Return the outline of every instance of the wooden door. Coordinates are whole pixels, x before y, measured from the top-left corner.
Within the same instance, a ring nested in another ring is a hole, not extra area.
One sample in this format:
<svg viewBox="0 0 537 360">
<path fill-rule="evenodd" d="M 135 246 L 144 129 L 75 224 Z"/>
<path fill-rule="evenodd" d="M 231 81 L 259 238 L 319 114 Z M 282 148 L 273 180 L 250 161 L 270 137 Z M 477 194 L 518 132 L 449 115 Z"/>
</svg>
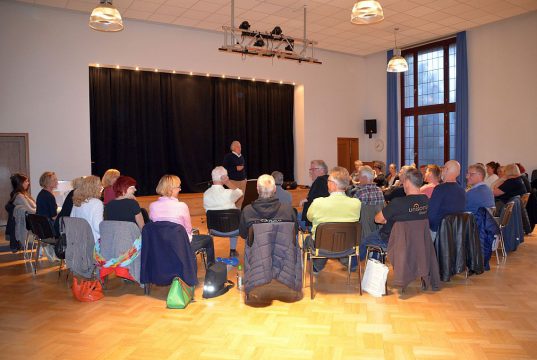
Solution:
<svg viewBox="0 0 537 360">
<path fill-rule="evenodd" d="M 12 190 L 10 179 L 11 174 L 19 172 L 26 174 L 29 178 L 28 138 L 28 134 L 10 134 L 0 133 L 0 225 L 4 226 L 7 222 L 7 213 L 4 207 L 9 199 L 9 195 Z"/>
<path fill-rule="evenodd" d="M 354 170 L 354 161 L 359 160 L 358 142 L 358 138 L 337 138 L 337 150 L 338 166 L 345 167 L 351 174 Z"/>
</svg>

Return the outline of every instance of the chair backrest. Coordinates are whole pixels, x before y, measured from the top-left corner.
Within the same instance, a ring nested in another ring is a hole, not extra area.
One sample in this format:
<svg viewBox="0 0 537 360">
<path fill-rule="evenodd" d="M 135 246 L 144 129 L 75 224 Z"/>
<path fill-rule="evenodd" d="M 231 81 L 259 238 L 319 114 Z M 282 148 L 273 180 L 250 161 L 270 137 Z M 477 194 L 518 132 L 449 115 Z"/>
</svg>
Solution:
<svg viewBox="0 0 537 360">
<path fill-rule="evenodd" d="M 537 180 L 537 169 L 536 169 L 532 171 L 531 180 L 531 182 L 534 182 L 532 181 Z"/>
<path fill-rule="evenodd" d="M 315 248 L 333 252 L 341 252 L 350 249 L 359 245 L 361 238 L 361 224 L 358 222 L 347 223 L 339 222 L 330 222 L 326 223 L 322 223 L 317 226 L 315 234 Z"/>
<path fill-rule="evenodd" d="M 238 229 L 240 221 L 241 210 L 237 209 L 228 209 L 226 210 L 209 210 L 206 212 L 207 220 L 207 226 L 209 231 L 214 230 L 225 233 L 234 231 Z"/>
<path fill-rule="evenodd" d="M 514 202 L 512 201 L 506 204 L 503 209 L 501 214 L 500 221 L 500 226 L 505 228 L 508 224 L 512 215 L 513 210 L 514 206 Z"/>
<path fill-rule="evenodd" d="M 526 208 L 527 204 L 529 199 L 530 193 L 526 193 L 520 196 L 521 206 L 522 208 Z"/>
<path fill-rule="evenodd" d="M 63 217 L 64 231 L 66 238 L 65 261 L 70 270 L 79 275 L 88 278 L 92 276 L 96 266 L 93 255 L 95 243 L 91 227 L 85 219 L 73 217 Z"/>
<path fill-rule="evenodd" d="M 29 225 L 30 229 L 37 237 L 41 239 L 45 239 L 54 238 L 54 234 L 52 226 L 47 217 L 41 215 L 33 214 L 27 214 L 27 224 Z"/>
<path fill-rule="evenodd" d="M 495 217 L 496 215 L 496 210 L 497 210 L 495 206 L 491 207 L 487 207 L 486 209 L 492 217 Z"/>
</svg>

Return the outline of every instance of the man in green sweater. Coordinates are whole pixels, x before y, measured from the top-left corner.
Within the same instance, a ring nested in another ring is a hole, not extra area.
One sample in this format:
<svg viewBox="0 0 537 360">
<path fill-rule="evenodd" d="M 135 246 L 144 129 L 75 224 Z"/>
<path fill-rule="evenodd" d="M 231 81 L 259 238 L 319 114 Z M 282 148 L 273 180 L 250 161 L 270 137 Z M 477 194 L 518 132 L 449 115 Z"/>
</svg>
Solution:
<svg viewBox="0 0 537 360">
<path fill-rule="evenodd" d="M 313 201 L 308 210 L 307 217 L 312 223 L 312 235 L 305 239 L 305 246 L 314 247 L 315 231 L 319 223 L 332 222 L 358 222 L 360 218 L 361 201 L 357 199 L 346 196 L 345 190 L 349 184 L 350 178 L 348 171 L 342 167 L 335 167 L 328 173 L 328 189 L 331 196 L 317 198 Z M 313 263 L 314 272 L 317 273 L 323 269 L 328 259 L 315 259 Z"/>
</svg>

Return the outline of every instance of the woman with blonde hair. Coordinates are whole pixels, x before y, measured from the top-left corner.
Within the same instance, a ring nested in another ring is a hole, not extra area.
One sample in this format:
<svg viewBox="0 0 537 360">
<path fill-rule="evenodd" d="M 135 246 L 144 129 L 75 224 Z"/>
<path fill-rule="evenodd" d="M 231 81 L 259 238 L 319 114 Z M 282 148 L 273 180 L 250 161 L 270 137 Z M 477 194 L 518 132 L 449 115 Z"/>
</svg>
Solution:
<svg viewBox="0 0 537 360">
<path fill-rule="evenodd" d="M 61 209 L 58 215 L 55 220 L 54 225 L 55 230 L 57 234 L 59 234 L 60 226 L 60 219 L 63 217 L 69 217 L 71 213 L 73 206 L 73 198 L 74 192 L 81 184 L 84 177 L 78 177 L 71 181 L 72 190 L 68 194 L 65 199 Z"/>
<path fill-rule="evenodd" d="M 149 209 L 149 216 L 152 221 L 167 221 L 179 224 L 184 227 L 189 238 L 192 251 L 195 252 L 202 248 L 206 248 L 208 267 L 215 262 L 214 244 L 211 235 L 193 235 L 190 215 L 188 205 L 178 200 L 178 195 L 181 190 L 181 181 L 179 177 L 175 175 L 164 175 L 160 180 L 155 191 L 162 196 L 156 201 L 151 203 Z"/>
<path fill-rule="evenodd" d="M 100 237 L 100 233 L 99 228 L 100 224 L 103 220 L 103 211 L 104 207 L 100 198 L 102 190 L 101 182 L 99 177 L 91 175 L 84 178 L 81 182 L 79 187 L 75 189 L 73 196 L 73 207 L 70 216 L 73 217 L 85 219 L 90 225 L 94 237 L 94 241 L 98 241 Z"/>
<path fill-rule="evenodd" d="M 113 186 L 116 181 L 120 176 L 120 172 L 115 169 L 108 169 L 104 174 L 102 179 L 103 193 L 103 199 L 104 205 L 108 204 L 110 201 L 115 199 L 116 197 L 115 191 L 113 190 Z"/>
<path fill-rule="evenodd" d="M 519 169 L 517 165 L 513 163 L 514 164 L 509 164 L 504 167 L 504 171 L 503 178 L 506 179 L 502 182 L 497 182 L 493 184 L 492 190 L 494 195 L 497 202 L 499 201 L 504 204 L 508 202 L 510 198 L 518 195 L 522 195 L 526 193 L 526 188 L 522 179 Z"/>
<path fill-rule="evenodd" d="M 52 226 L 57 215 L 57 205 L 56 200 L 52 191 L 57 188 L 58 184 L 58 180 L 56 174 L 50 171 L 46 171 L 40 176 L 39 183 L 42 189 L 38 194 L 36 200 L 36 214 L 44 216 L 50 221 Z"/>
</svg>

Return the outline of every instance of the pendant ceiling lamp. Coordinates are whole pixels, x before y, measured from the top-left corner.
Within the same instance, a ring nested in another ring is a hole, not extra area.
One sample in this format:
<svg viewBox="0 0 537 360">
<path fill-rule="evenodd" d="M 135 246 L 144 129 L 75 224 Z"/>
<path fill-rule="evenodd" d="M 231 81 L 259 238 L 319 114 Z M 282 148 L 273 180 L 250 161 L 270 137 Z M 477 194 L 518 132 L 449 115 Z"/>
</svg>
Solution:
<svg viewBox="0 0 537 360">
<path fill-rule="evenodd" d="M 100 4 L 92 11 L 90 18 L 89 25 L 92 29 L 105 32 L 115 32 L 123 30 L 123 22 L 121 16 L 119 12 L 112 4 L 112 0 L 100 0 Z"/>
<path fill-rule="evenodd" d="M 371 24 L 379 22 L 384 19 L 383 9 L 378 1 L 368 0 L 364 1 L 360 1 L 356 2 L 352 10 L 351 17 L 351 22 L 355 24 Z"/>
<path fill-rule="evenodd" d="M 401 50 L 397 47 L 396 36 L 396 32 L 400 29 L 396 27 L 394 29 L 395 47 L 393 51 L 394 53 L 387 66 L 387 72 L 393 72 L 397 73 L 404 72 L 408 70 L 408 64 L 405 58 L 401 56 Z"/>
</svg>

